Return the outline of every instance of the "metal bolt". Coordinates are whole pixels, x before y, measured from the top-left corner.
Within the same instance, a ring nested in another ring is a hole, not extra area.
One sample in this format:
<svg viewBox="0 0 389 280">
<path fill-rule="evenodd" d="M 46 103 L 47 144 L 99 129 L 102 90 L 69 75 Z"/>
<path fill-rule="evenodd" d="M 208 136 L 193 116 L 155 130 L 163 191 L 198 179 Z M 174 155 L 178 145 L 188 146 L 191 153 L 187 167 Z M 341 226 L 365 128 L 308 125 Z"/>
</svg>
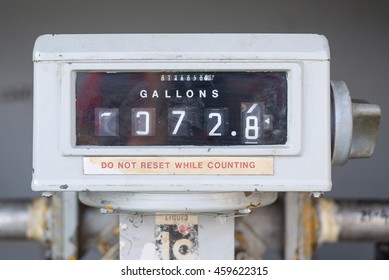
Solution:
<svg viewBox="0 0 389 280">
<path fill-rule="evenodd" d="M 49 198 L 50 198 L 54 196 L 54 193 L 52 192 L 43 192 L 42 195 L 42 197 Z"/>
<path fill-rule="evenodd" d="M 319 198 L 324 197 L 324 192 L 312 192 L 311 191 L 310 196 L 318 199 Z"/>
<path fill-rule="evenodd" d="M 243 209 L 238 210 L 239 213 L 242 214 L 249 214 L 253 211 L 247 208 L 245 208 Z"/>
<path fill-rule="evenodd" d="M 112 209 L 103 208 L 100 208 L 100 212 L 103 214 L 110 214 L 114 213 L 114 209 L 110 208 Z"/>
</svg>

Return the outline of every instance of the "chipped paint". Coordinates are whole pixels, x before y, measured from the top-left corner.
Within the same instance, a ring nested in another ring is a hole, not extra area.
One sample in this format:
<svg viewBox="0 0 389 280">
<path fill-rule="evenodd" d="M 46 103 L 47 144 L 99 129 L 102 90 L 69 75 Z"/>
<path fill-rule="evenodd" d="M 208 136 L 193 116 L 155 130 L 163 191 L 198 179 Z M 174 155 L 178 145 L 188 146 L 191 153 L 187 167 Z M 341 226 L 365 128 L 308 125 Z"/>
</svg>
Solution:
<svg viewBox="0 0 389 280">
<path fill-rule="evenodd" d="M 301 260 L 312 259 L 314 250 L 317 244 L 316 239 L 318 224 L 316 212 L 314 206 L 314 200 L 309 195 L 309 193 L 296 193 L 290 192 L 286 194 L 285 203 L 285 231 L 286 229 L 285 238 L 285 243 L 284 247 L 286 259 L 294 259 Z"/>
<path fill-rule="evenodd" d="M 37 240 L 37 241 L 46 242 L 48 238 L 47 225 L 47 214 L 49 210 L 48 200 L 44 198 L 39 198 L 34 200 L 29 208 L 29 213 L 30 211 L 29 217 L 31 217 L 28 222 L 28 226 L 26 235 L 28 239 Z"/>
<path fill-rule="evenodd" d="M 317 207 L 317 211 L 319 218 L 320 226 L 319 224 L 318 238 L 318 242 L 321 243 L 328 242 L 333 243 L 338 241 L 341 229 L 339 225 L 336 220 L 337 205 L 333 200 L 327 199 L 321 199 L 318 203 Z"/>
<path fill-rule="evenodd" d="M 317 231 L 318 227 L 318 220 L 314 206 L 314 202 L 312 198 L 307 195 L 303 197 L 302 220 L 303 232 L 303 259 L 312 259 L 314 251 L 317 245 L 316 236 Z M 297 259 L 302 256 L 296 256 Z"/>
</svg>

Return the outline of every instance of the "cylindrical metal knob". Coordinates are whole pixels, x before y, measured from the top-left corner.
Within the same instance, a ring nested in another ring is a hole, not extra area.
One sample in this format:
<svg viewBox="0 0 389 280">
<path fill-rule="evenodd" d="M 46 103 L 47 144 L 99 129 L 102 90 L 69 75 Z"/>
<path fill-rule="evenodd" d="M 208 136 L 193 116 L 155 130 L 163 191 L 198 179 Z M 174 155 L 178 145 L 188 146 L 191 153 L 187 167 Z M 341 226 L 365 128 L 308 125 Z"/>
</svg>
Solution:
<svg viewBox="0 0 389 280">
<path fill-rule="evenodd" d="M 369 157 L 373 154 L 377 137 L 379 124 L 380 123 L 381 111 L 379 106 L 374 104 L 370 104 L 363 100 L 358 100 L 352 99 L 353 128 L 353 133 L 351 149 L 350 154 L 350 159 L 359 158 L 365 158 Z"/>
<path fill-rule="evenodd" d="M 374 104 L 370 104 L 365 101 L 359 100 L 352 100 L 346 84 L 342 81 L 331 81 L 331 106 L 332 118 L 331 122 L 332 128 L 332 165 L 344 165 L 350 159 L 370 157 L 374 152 L 378 131 L 381 114 L 380 107 Z"/>
</svg>

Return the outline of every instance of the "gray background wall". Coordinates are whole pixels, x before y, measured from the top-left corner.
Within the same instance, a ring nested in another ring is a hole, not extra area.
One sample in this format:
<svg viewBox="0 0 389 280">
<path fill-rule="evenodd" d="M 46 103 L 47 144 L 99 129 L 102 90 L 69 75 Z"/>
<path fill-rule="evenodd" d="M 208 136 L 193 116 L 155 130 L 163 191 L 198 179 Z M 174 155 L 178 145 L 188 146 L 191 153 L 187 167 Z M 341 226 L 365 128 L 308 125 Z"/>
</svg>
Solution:
<svg viewBox="0 0 389 280">
<path fill-rule="evenodd" d="M 110 33 L 199 32 L 312 33 L 324 34 L 329 39 L 331 50 L 331 78 L 346 80 L 354 98 L 366 99 L 371 103 L 379 104 L 383 112 L 380 133 L 373 159 L 350 161 L 346 166 L 333 168 L 333 190 L 328 196 L 342 198 L 372 198 L 389 199 L 388 172 L 387 168 L 389 151 L 388 145 L 389 133 L 387 118 L 389 110 L 388 84 L 389 76 L 389 5 L 387 1 L 308 1 L 279 1 L 226 0 L 192 1 L 177 0 L 171 1 L 93 1 L 89 0 L 45 1 L 41 0 L 29 1 L 2 0 L 0 4 L 0 199 L 27 198 L 40 195 L 30 190 L 32 151 L 32 90 L 33 77 L 31 56 L 34 41 L 38 35 L 49 33 Z M 346 243 L 321 246 L 318 252 L 317 258 L 332 259 L 373 259 L 373 243 Z M 43 258 L 43 252 L 39 245 L 28 242 L 8 242 L 0 241 L 0 258 L 22 259 Z"/>
</svg>

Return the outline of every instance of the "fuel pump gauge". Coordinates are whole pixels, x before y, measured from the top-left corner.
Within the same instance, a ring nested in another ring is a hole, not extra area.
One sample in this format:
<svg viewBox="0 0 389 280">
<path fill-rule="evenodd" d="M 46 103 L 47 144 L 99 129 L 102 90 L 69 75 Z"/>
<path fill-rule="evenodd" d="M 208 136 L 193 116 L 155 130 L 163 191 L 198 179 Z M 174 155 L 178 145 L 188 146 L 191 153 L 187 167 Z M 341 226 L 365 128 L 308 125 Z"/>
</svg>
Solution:
<svg viewBox="0 0 389 280">
<path fill-rule="evenodd" d="M 214 211 L 214 199 L 205 205 L 195 203 L 187 205 L 188 198 L 173 202 L 173 193 L 219 193 L 224 192 L 255 193 L 262 197 L 266 192 L 309 191 L 329 191 L 331 187 L 331 128 L 330 59 L 328 42 L 324 36 L 313 34 L 73 34 L 69 35 L 45 35 L 38 38 L 34 48 L 34 172 L 32 186 L 34 190 L 49 191 L 81 191 L 117 193 L 124 192 L 155 195 L 168 194 L 167 205 L 152 210 L 148 204 L 140 203 L 138 208 L 131 203 L 131 209 L 141 210 L 147 205 L 147 211 L 162 211 L 177 206 L 173 211 Z M 257 202 L 244 201 L 244 205 L 257 205 Z M 229 204 L 228 209 L 239 209 Z M 117 205 L 126 206 L 115 199 Z M 222 201 L 221 208 L 227 206 Z"/>
<path fill-rule="evenodd" d="M 106 146 L 142 146 L 155 145 L 159 146 L 180 145 L 208 145 L 212 146 L 235 145 L 281 145 L 286 143 L 287 137 L 287 72 L 244 71 L 238 72 L 126 72 L 114 73 L 86 71 L 77 73 L 75 81 L 76 101 L 76 119 L 77 145 Z"/>
</svg>

